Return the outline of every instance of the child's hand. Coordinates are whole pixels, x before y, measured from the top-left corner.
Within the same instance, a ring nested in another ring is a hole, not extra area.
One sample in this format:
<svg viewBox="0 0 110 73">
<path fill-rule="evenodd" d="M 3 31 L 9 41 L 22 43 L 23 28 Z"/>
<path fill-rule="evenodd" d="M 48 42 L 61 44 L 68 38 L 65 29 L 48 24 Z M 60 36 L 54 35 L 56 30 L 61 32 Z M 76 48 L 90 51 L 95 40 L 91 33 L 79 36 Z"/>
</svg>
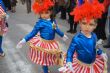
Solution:
<svg viewBox="0 0 110 73">
<path fill-rule="evenodd" d="M 96 45 L 100 45 L 103 44 L 103 40 L 101 39 L 99 39 L 96 43 Z"/>
<path fill-rule="evenodd" d="M 57 70 L 60 71 L 62 71 L 64 73 L 68 70 L 67 69 L 66 67 L 61 67 Z"/>
<path fill-rule="evenodd" d="M 71 62 L 67 62 L 66 66 L 74 73 L 73 66 L 72 68 L 72 63 Z"/>
<path fill-rule="evenodd" d="M 27 42 L 25 41 L 27 40 L 23 39 L 17 44 L 16 48 L 22 48 L 22 46 Z"/>
<path fill-rule="evenodd" d="M 101 56 L 104 60 L 105 61 L 107 62 L 108 60 L 107 54 L 106 53 L 102 53 Z"/>
<path fill-rule="evenodd" d="M 68 69 L 72 71 L 72 73 L 74 73 L 74 68 L 73 70 L 72 63 L 71 62 L 67 62 L 66 66 L 62 67 L 58 69 L 59 71 L 65 73 Z"/>
<path fill-rule="evenodd" d="M 68 38 L 65 34 L 62 39 L 63 39 L 65 42 Z"/>
</svg>

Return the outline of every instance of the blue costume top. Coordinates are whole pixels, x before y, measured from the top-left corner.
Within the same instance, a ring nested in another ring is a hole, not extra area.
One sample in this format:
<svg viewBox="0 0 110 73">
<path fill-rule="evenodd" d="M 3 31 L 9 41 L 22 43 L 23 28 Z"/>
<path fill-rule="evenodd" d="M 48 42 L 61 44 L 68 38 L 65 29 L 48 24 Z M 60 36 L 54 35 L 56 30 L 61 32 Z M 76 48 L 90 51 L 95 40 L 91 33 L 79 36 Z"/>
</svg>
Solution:
<svg viewBox="0 0 110 73">
<path fill-rule="evenodd" d="M 32 31 L 26 36 L 25 37 L 24 39 L 27 41 L 28 41 L 33 37 L 39 32 L 40 32 L 40 37 L 46 40 L 53 40 L 55 37 L 55 33 L 56 33 L 62 37 L 64 36 L 64 33 L 60 31 L 60 30 L 56 24 L 54 24 L 55 25 L 56 25 L 55 29 L 52 27 L 54 27 L 52 21 L 51 23 L 51 20 L 40 19 L 38 22 L 37 21 Z"/>
<path fill-rule="evenodd" d="M 74 51 L 75 53 L 76 51 L 77 55 L 78 60 L 79 60 L 84 63 L 89 64 L 93 63 L 95 61 L 96 57 L 96 47 L 95 49 L 97 39 L 96 35 L 93 33 L 91 33 L 91 38 L 87 38 L 82 32 L 80 32 L 74 36 L 72 40 L 68 50 L 67 53 L 67 57 L 66 61 L 68 62 L 72 62 L 73 58 Z M 99 52 L 103 50 L 99 50 L 98 53 L 101 54 L 102 52 L 101 53 Z"/>
</svg>

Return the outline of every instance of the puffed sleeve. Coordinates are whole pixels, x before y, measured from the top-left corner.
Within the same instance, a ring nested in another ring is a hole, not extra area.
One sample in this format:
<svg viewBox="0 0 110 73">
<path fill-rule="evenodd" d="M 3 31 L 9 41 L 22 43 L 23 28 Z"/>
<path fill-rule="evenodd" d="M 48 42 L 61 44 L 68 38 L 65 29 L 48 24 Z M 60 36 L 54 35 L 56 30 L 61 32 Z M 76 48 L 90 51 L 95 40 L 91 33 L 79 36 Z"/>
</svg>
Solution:
<svg viewBox="0 0 110 73">
<path fill-rule="evenodd" d="M 64 34 L 59 28 L 55 20 L 56 27 L 55 30 L 56 33 L 62 37 L 64 36 Z"/>
<path fill-rule="evenodd" d="M 26 42 L 30 40 L 30 39 L 34 37 L 43 26 L 42 27 L 41 23 L 37 22 L 36 23 L 32 31 L 27 35 L 26 35 L 24 39 L 26 40 Z"/>
<path fill-rule="evenodd" d="M 67 52 L 66 62 L 72 62 L 73 60 L 73 55 L 75 51 L 76 47 L 76 43 L 74 37 L 73 38 L 70 44 L 69 48 Z"/>
</svg>

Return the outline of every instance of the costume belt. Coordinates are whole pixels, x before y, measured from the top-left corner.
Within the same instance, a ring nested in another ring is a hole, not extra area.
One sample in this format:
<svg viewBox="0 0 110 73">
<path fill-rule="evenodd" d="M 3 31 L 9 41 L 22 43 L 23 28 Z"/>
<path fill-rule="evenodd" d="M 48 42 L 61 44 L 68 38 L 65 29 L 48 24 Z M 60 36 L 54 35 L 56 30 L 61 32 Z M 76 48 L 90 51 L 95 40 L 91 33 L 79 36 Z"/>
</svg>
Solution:
<svg viewBox="0 0 110 73">
<path fill-rule="evenodd" d="M 49 54 L 58 54 L 63 52 L 59 49 L 47 49 L 37 46 L 35 46 L 31 43 L 29 43 L 30 47 L 33 49 L 40 51 L 45 52 Z"/>
</svg>

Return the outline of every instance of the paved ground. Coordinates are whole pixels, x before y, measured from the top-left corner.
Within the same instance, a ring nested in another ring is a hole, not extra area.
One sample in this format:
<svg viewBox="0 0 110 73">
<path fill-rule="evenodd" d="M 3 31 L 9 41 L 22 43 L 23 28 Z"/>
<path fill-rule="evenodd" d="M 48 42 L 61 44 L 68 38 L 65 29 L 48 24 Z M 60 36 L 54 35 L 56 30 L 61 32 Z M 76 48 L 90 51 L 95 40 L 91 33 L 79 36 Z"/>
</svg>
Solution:
<svg viewBox="0 0 110 73">
<path fill-rule="evenodd" d="M 42 70 L 40 66 L 38 65 L 36 65 L 32 63 L 31 62 L 28 58 L 27 55 L 28 50 L 28 46 L 27 44 L 22 47 L 24 48 L 18 49 L 15 48 L 17 43 L 29 32 L 33 29 L 32 28 L 37 20 L 38 18 L 39 17 L 33 14 L 34 13 L 26 14 L 26 11 L 25 6 L 24 6 L 20 4 L 17 7 L 16 13 L 10 13 L 9 11 L 10 17 L 9 21 L 8 19 L 9 25 L 9 31 L 6 36 L 5 34 L 3 45 L 4 49 L 4 51 L 6 54 L 6 56 L 5 57 L 0 59 L 0 73 L 41 73 Z M 63 32 L 65 32 L 65 33 L 69 38 L 66 42 L 62 41 L 60 37 L 57 36 L 56 39 L 57 40 L 59 41 L 60 39 L 60 43 L 64 46 L 63 47 L 64 50 L 68 48 L 70 42 L 72 37 L 73 37 L 73 34 L 70 34 L 66 33 L 67 30 L 69 29 L 69 25 L 66 20 L 61 20 L 59 19 L 59 15 L 56 17 L 58 22 L 59 26 Z M 53 73 L 59 73 L 57 69 L 60 67 L 56 66 L 52 66 L 54 67 L 50 67 L 50 69 L 52 72 Z M 105 49 L 107 53 L 109 58 L 110 58 L 110 51 L 109 49 Z M 107 73 L 110 73 L 110 64 L 108 60 L 108 67 L 109 65 L 108 70 L 109 72 Z"/>
</svg>

